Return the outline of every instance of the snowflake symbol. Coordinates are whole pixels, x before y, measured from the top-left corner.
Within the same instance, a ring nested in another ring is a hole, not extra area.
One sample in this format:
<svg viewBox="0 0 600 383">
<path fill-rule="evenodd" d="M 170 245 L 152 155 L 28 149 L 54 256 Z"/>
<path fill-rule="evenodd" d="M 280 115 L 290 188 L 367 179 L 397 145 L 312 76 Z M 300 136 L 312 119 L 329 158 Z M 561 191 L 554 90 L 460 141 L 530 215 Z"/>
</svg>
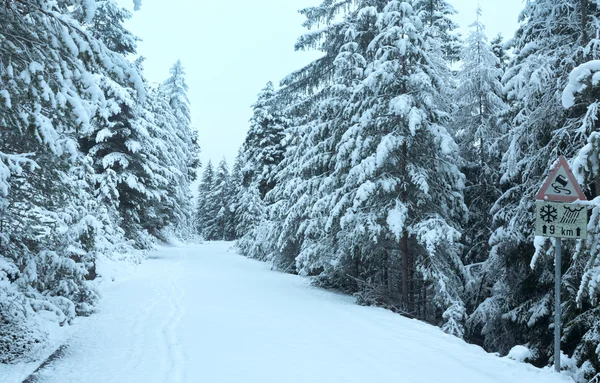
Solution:
<svg viewBox="0 0 600 383">
<path fill-rule="evenodd" d="M 540 216 L 542 220 L 548 223 L 550 223 L 554 222 L 557 218 L 557 209 L 550 205 L 546 205 L 541 208 L 540 212 Z"/>
</svg>

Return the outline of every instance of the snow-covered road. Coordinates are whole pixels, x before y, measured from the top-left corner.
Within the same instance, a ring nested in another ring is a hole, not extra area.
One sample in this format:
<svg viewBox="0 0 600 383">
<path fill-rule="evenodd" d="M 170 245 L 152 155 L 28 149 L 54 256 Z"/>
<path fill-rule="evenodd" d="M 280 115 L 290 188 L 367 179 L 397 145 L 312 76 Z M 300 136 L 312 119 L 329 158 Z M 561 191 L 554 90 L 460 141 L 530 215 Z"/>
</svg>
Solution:
<svg viewBox="0 0 600 383">
<path fill-rule="evenodd" d="M 267 265 L 238 256 L 231 248 L 231 243 L 216 242 L 184 247 L 161 248 L 139 267 L 133 276 L 105 288 L 103 300 L 98 313 L 77 325 L 64 354 L 37 373 L 34 380 L 41 383 L 94 382 L 221 383 L 291 383 L 384 382 L 423 383 L 555 383 L 568 381 L 555 374 L 485 353 L 482 349 L 445 334 L 436 328 L 381 309 L 354 305 L 352 298 L 310 287 L 303 278 L 271 271 Z"/>
</svg>

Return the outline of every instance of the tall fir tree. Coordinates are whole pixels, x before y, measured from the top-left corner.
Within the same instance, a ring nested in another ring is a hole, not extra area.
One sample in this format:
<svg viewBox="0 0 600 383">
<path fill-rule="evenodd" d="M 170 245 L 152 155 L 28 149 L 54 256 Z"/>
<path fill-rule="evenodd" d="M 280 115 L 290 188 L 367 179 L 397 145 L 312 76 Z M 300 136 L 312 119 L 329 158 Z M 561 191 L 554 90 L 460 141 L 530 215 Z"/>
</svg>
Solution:
<svg viewBox="0 0 600 383">
<path fill-rule="evenodd" d="M 346 247 L 345 253 L 358 253 L 362 259 L 377 257 L 382 280 L 390 292 L 401 291 L 402 308 L 410 315 L 422 317 L 437 309 L 443 310 L 444 331 L 462 336 L 465 309 L 461 294 L 465 276 L 458 245 L 460 224 L 466 213 L 462 198 L 464 177 L 455 164 L 458 149 L 447 129 L 449 106 L 449 72 L 443 48 L 448 31 L 443 26 L 449 25 L 445 2 L 428 4 L 428 12 L 420 12 L 422 4 L 391 1 L 382 9 L 376 23 L 377 33 L 369 46 L 375 53 L 365 72 L 365 79 L 356 86 L 344 112 L 354 117 L 337 148 L 336 167 L 344 181 L 333 206 L 331 219 L 339 220 L 344 240 L 340 240 L 338 246 Z M 416 305 L 420 292 L 428 289 L 437 307 Z M 442 16 L 431 20 L 433 14 Z M 373 251 L 374 242 L 379 250 Z M 393 278 L 401 273 L 401 279 Z"/>
<path fill-rule="evenodd" d="M 199 163 L 198 159 L 199 149 L 196 131 L 192 128 L 191 121 L 190 103 L 187 95 L 188 87 L 185 80 L 185 71 L 179 59 L 170 70 L 171 76 L 160 86 L 159 90 L 166 98 L 170 106 L 174 117 L 172 146 L 168 149 L 179 152 L 176 163 L 170 165 L 177 169 L 177 179 L 169 187 L 169 194 L 173 196 L 176 202 L 174 215 L 178 217 L 175 223 L 176 230 L 182 234 L 191 232 L 194 220 L 191 202 L 191 183 L 196 179 L 196 170 Z"/>
<path fill-rule="evenodd" d="M 226 160 L 222 159 L 214 173 L 214 178 L 212 186 L 206 198 L 206 205 L 207 215 L 203 232 L 205 240 L 230 240 L 234 239 L 235 233 L 232 216 L 233 212 L 232 205 L 233 197 L 229 169 Z"/>
<path fill-rule="evenodd" d="M 208 220 L 210 219 L 211 210 L 210 209 L 209 198 L 214 186 L 214 170 L 210 159 L 204 168 L 198 188 L 196 219 L 196 225 L 198 234 L 204 239 L 208 239 L 206 229 Z"/>
<path fill-rule="evenodd" d="M 243 144 L 239 149 L 233 165 L 230 178 L 232 190 L 231 192 L 232 198 L 231 204 L 233 212 L 231 216 L 231 224 L 234 229 L 234 239 L 238 239 L 245 234 L 245 231 L 239 231 L 238 228 L 240 220 L 240 211 L 245 208 L 240 201 L 243 197 L 244 194 L 247 189 L 247 185 L 244 185 L 244 176 L 242 170 L 244 166 L 244 161 Z"/>
<path fill-rule="evenodd" d="M 487 40 L 484 27 L 479 20 L 481 16 L 481 8 L 477 8 L 477 19 L 470 27 L 471 29 L 461 53 L 461 68 L 457 75 L 458 86 L 455 92 L 455 109 L 453 113 L 453 124 L 463 161 L 462 170 L 466 176 L 467 181 L 464 194 L 469 213 L 469 217 L 465 227 L 461 241 L 464 245 L 463 260 L 476 278 L 471 279 L 466 299 L 471 309 L 479 305 L 484 297 L 480 290 L 485 274 L 478 273 L 481 265 L 488 257 L 490 248 L 488 242 L 492 232 L 492 218 L 490 210 L 503 191 L 499 188 L 500 170 L 500 159 L 505 150 L 504 140 L 505 128 L 499 121 L 499 117 L 507 108 L 502 90 L 501 78 L 503 73 L 500 60 Z"/>
<path fill-rule="evenodd" d="M 256 181 L 263 198 L 275 185 L 274 173 L 277 165 L 282 161 L 284 153 L 283 141 L 284 121 L 281 112 L 277 110 L 276 95 L 273 85 L 270 81 L 259 94 L 256 102 L 253 106 L 253 115 L 250 121 L 250 127 L 247 133 L 244 146 L 244 166 L 243 170 L 244 183 L 249 184 Z"/>
</svg>

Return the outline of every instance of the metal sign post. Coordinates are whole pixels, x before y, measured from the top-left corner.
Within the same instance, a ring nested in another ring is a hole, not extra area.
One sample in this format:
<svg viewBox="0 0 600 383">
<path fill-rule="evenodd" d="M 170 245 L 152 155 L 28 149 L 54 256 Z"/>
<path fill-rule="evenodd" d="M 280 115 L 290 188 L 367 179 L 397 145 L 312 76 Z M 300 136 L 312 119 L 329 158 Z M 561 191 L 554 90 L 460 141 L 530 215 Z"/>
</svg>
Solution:
<svg viewBox="0 0 600 383">
<path fill-rule="evenodd" d="M 561 253 L 562 239 L 559 237 L 555 239 L 555 310 L 554 333 L 554 343 L 555 365 L 555 370 L 560 373 L 561 365 L 561 360 L 560 355 L 561 351 L 560 347 L 561 331 L 561 259 Z"/>
<path fill-rule="evenodd" d="M 574 204 L 578 200 L 585 202 L 586 198 L 578 184 L 565 158 L 561 156 L 556 165 L 545 181 L 542 187 L 536 196 L 536 220 L 535 235 L 555 238 L 555 308 L 554 331 L 554 350 L 555 370 L 560 373 L 561 365 L 561 351 L 560 347 L 561 333 L 561 260 L 562 238 L 585 239 L 587 235 L 587 210 L 585 206 Z"/>
</svg>

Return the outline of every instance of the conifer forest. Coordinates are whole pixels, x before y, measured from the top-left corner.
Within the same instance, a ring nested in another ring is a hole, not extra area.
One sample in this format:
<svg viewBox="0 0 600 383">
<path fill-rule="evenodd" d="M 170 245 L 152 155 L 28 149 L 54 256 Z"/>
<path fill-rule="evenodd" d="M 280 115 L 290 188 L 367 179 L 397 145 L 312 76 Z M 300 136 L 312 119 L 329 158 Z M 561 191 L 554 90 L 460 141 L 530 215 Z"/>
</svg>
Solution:
<svg viewBox="0 0 600 383">
<path fill-rule="evenodd" d="M 52 312 L 66 327 L 79 316 L 93 315 L 101 298 L 96 285 L 96 261 L 107 258 L 125 263 L 144 262 L 146 252 L 174 237 L 181 241 L 233 241 L 240 255 L 268 263 L 273 270 L 305 277 L 315 286 L 353 296 L 360 305 L 375 306 L 440 327 L 444 332 L 503 356 L 520 344 L 530 350 L 528 362 L 539 368 L 554 365 L 554 240 L 535 235 L 535 196 L 560 155 L 565 156 L 589 203 L 587 239 L 562 241 L 562 338 L 563 368 L 576 383 L 600 383 L 600 57 L 600 0 L 524 0 L 515 36 L 487 36 L 478 7 L 467 33 L 459 34 L 452 0 L 321 0 L 319 5 L 300 10 L 307 31 L 297 39 L 295 49 L 320 51 L 321 57 L 258 90 L 245 138 L 234 163 L 200 161 L 196 130 L 191 121 L 186 72 L 195 69 L 176 61 L 162 83 L 149 83 L 144 74 L 144 58 L 136 53 L 137 38 L 123 26 L 132 15 L 114 0 L 7 0 L 0 5 L 0 364 L 24 359 L 48 337 L 39 324 L 40 312 Z"/>
</svg>

